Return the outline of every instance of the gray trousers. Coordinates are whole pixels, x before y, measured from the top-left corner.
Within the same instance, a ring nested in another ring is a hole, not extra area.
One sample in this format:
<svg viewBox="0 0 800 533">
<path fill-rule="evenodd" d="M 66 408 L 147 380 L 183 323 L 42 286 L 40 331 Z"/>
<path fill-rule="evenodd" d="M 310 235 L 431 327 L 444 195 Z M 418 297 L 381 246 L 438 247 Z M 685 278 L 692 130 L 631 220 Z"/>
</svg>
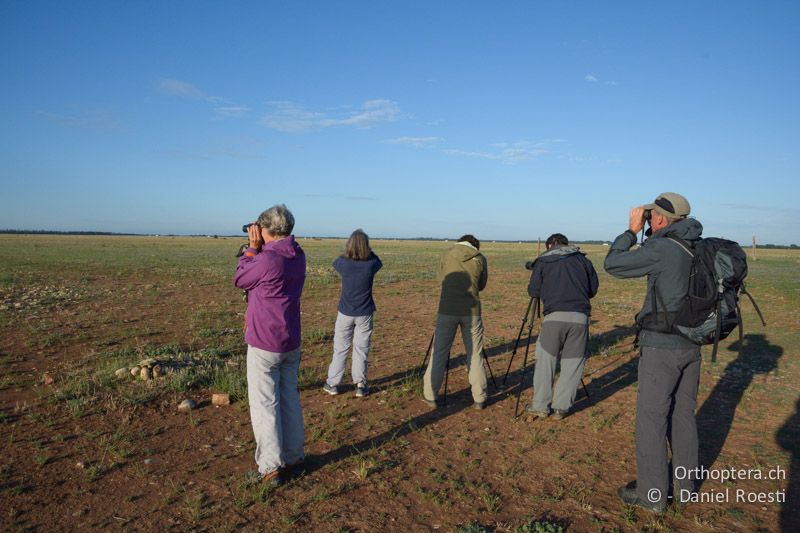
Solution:
<svg viewBox="0 0 800 533">
<path fill-rule="evenodd" d="M 248 395 L 252 425 L 256 442 L 255 460 L 262 475 L 272 472 L 283 465 L 295 463 L 304 458 L 304 432 L 303 417 L 298 388 L 298 374 L 301 355 L 300 348 L 284 353 L 273 353 L 248 345 L 247 356 L 247 371 Z"/>
<path fill-rule="evenodd" d="M 586 359 L 586 350 L 588 339 L 588 316 L 584 313 L 556 311 L 547 315 L 543 320 L 535 351 L 536 359 L 533 380 L 534 393 L 532 408 L 540 412 L 549 412 L 551 405 L 553 409 L 565 412 L 569 411 L 574 401 L 578 385 L 580 384 Z M 553 395 L 553 380 L 559 358 L 560 358 L 560 372 Z"/>
<path fill-rule="evenodd" d="M 670 478 L 667 451 L 667 438 L 671 445 L 673 469 L 684 467 L 688 470 L 698 468 L 698 440 L 695 413 L 701 358 L 700 347 L 669 349 L 642 347 L 638 370 L 638 388 L 636 422 L 637 496 L 644 501 L 667 503 L 667 494 Z M 677 498 L 682 490 L 694 490 L 693 481 L 674 479 L 674 493 Z"/>
<path fill-rule="evenodd" d="M 333 387 L 338 386 L 341 382 L 344 374 L 346 360 L 352 345 L 352 364 L 351 373 L 354 384 L 367 384 L 368 355 L 370 348 L 371 337 L 373 330 L 373 315 L 368 315 L 356 317 L 346 316 L 339 311 L 335 325 L 333 355 L 328 371 L 327 384 Z"/>
<path fill-rule="evenodd" d="M 457 316 L 438 314 L 434 337 L 433 353 L 431 357 L 423 379 L 424 397 L 429 400 L 435 401 L 442 384 L 456 331 L 460 327 L 465 348 L 468 377 L 474 402 L 481 403 L 485 402 L 487 397 L 487 380 L 482 360 L 483 342 L 483 326 L 481 316 Z"/>
</svg>

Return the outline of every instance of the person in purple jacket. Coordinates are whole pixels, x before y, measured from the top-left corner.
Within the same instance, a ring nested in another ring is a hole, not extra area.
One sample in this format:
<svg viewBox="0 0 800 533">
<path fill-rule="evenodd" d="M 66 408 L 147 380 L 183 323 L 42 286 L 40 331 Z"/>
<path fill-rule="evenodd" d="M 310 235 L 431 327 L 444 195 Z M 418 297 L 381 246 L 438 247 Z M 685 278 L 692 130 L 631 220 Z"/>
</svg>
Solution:
<svg viewBox="0 0 800 533">
<path fill-rule="evenodd" d="M 249 246 L 239 261 L 234 278 L 235 286 L 246 291 L 248 304 L 245 319 L 245 340 L 247 344 L 247 376 L 250 413 L 256 444 L 255 459 L 258 466 L 257 480 L 275 486 L 302 470 L 304 458 L 304 433 L 303 418 L 298 389 L 298 376 L 301 353 L 300 299 L 305 280 L 306 264 L 305 254 L 292 235 L 294 217 L 284 204 L 267 208 L 248 229 Z"/>
<path fill-rule="evenodd" d="M 372 289 L 374 276 L 382 266 L 380 259 L 370 248 L 368 236 L 361 229 L 357 229 L 350 236 L 345 247 L 345 253 L 333 262 L 333 266 L 342 278 L 342 287 L 335 327 L 333 356 L 329 367 L 327 380 L 323 387 L 324 391 L 332 395 L 338 394 L 338 386 L 343 378 L 347 356 L 352 346 L 353 350 L 351 375 L 356 387 L 356 397 L 364 397 L 369 393 L 367 378 L 368 355 L 373 327 L 373 314 L 376 308 L 372 295 Z"/>
</svg>

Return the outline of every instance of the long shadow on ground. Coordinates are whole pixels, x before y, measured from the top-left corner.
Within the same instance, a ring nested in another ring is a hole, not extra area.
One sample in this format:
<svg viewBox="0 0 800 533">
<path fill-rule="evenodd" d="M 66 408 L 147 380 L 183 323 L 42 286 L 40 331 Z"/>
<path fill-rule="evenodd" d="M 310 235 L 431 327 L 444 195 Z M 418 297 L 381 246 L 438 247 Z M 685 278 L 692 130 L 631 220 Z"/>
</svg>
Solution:
<svg viewBox="0 0 800 533">
<path fill-rule="evenodd" d="M 700 447 L 700 464 L 709 468 L 715 463 L 719 456 L 729 433 L 739 404 L 742 400 L 744 393 L 758 374 L 765 374 L 777 368 L 778 362 L 783 353 L 783 348 L 769 343 L 763 334 L 746 334 L 741 344 L 738 340 L 731 344 L 728 350 L 739 350 L 739 356 L 727 365 L 722 375 L 696 415 Z"/>
<path fill-rule="evenodd" d="M 398 423 L 382 433 L 365 439 L 357 443 L 348 443 L 326 453 L 308 457 L 307 473 L 310 473 L 328 464 L 339 462 L 367 450 L 379 447 L 386 443 L 409 434 L 471 407 L 472 403 L 471 391 L 469 387 L 463 387 L 455 392 L 449 392 L 446 406 L 431 410 Z M 577 410 L 582 410 L 607 398 L 636 380 L 636 360 L 631 361 L 627 360 L 615 369 L 593 380 L 589 390 L 592 398 L 577 403 Z M 496 389 L 490 385 L 490 395 L 487 406 L 503 399 L 510 392 L 516 392 L 518 385 L 523 378 L 523 368 L 521 367 L 509 374 L 508 387 Z M 490 363 L 492 355 L 508 352 L 515 344 L 511 342 L 486 350 Z M 419 375 L 419 366 L 395 375 L 392 379 L 409 379 Z M 533 364 L 524 371 L 523 391 L 532 386 Z M 621 331 L 614 330 L 607 333 L 610 344 L 614 344 L 624 336 Z M 451 359 L 451 369 L 466 363 L 462 354 Z M 519 349 L 523 350 L 528 339 L 523 339 L 520 343 Z M 502 382 L 502 376 L 495 372 L 498 384 Z"/>
<path fill-rule="evenodd" d="M 791 453 L 791 461 L 786 490 L 786 497 L 781 509 L 780 520 L 780 532 L 793 532 L 800 531 L 800 398 L 795 406 L 795 412 L 785 422 L 775 435 L 776 442 L 785 450 Z"/>
</svg>

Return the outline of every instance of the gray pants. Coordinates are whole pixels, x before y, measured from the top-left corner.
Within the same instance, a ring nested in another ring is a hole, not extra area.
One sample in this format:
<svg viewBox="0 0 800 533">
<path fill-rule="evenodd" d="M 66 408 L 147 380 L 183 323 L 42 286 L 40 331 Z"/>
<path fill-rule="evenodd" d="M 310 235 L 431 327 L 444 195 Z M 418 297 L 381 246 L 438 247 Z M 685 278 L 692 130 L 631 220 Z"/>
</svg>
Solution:
<svg viewBox="0 0 800 533">
<path fill-rule="evenodd" d="M 339 311 L 335 325 L 333 355 L 328 371 L 327 384 L 335 388 L 341 383 L 344 373 L 346 360 L 352 345 L 352 364 L 351 373 L 354 384 L 367 384 L 368 355 L 370 348 L 370 342 L 373 329 L 373 315 L 368 315 L 356 317 L 346 316 Z"/>
<path fill-rule="evenodd" d="M 699 347 L 680 349 L 667 349 L 643 347 L 638 368 L 638 388 L 636 422 L 637 496 L 644 501 L 667 503 L 667 492 L 670 478 L 667 453 L 667 437 L 671 444 L 673 469 L 684 467 L 688 470 L 698 468 L 698 442 L 695 412 L 700 370 L 701 355 Z M 675 479 L 674 494 L 679 497 L 681 489 L 694 490 L 693 481 Z"/>
<path fill-rule="evenodd" d="M 482 359 L 483 343 L 483 326 L 481 316 L 455 316 L 438 314 L 435 332 L 433 352 L 424 376 L 424 398 L 435 401 L 442 384 L 456 331 L 460 327 L 465 348 L 468 377 L 474 402 L 481 403 L 485 402 L 487 395 L 487 381 Z"/>
<path fill-rule="evenodd" d="M 554 410 L 568 412 L 574 401 L 578 385 L 580 384 L 586 359 L 586 350 L 588 338 L 588 316 L 582 313 L 557 311 L 549 314 L 543 319 L 535 353 L 536 359 L 533 381 L 534 393 L 532 409 L 541 412 L 549 412 L 551 405 Z M 553 380 L 559 358 L 560 358 L 560 374 L 553 393 Z"/>
<path fill-rule="evenodd" d="M 298 375 L 301 353 L 299 348 L 285 353 L 273 353 L 248 345 L 247 358 L 247 370 L 248 394 L 251 418 L 256 443 L 255 460 L 262 475 L 272 472 L 283 465 L 295 463 L 304 458 L 304 434 L 303 417 L 298 388 Z"/>
</svg>

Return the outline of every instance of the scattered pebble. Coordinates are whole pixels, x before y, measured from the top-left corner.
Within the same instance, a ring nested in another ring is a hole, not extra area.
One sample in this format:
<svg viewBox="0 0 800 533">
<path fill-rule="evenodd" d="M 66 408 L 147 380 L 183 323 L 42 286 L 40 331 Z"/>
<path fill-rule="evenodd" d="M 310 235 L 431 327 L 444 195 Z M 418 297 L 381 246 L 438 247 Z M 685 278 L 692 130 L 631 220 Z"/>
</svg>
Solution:
<svg viewBox="0 0 800 533">
<path fill-rule="evenodd" d="M 138 376 L 139 372 L 140 374 L 141 367 L 137 365 L 137 366 L 132 367 L 130 370 L 131 375 L 134 376 Z"/>
<path fill-rule="evenodd" d="M 190 411 L 196 408 L 197 406 L 196 402 L 190 399 L 185 399 L 179 404 L 178 409 L 180 411 L 185 412 Z"/>
<path fill-rule="evenodd" d="M 147 458 L 143 460 L 143 462 L 145 465 L 149 465 L 152 464 L 153 460 L 152 458 Z"/>
<path fill-rule="evenodd" d="M 126 367 L 122 367 L 115 371 L 115 376 L 118 378 L 122 378 L 126 377 L 130 374 L 130 370 Z"/>
<path fill-rule="evenodd" d="M 45 385 L 51 385 L 54 383 L 54 379 L 51 374 L 45 373 L 42 378 L 42 383 Z"/>
<path fill-rule="evenodd" d="M 212 396 L 212 405 L 219 406 L 226 406 L 231 404 L 230 395 L 225 393 L 213 393 Z"/>
<path fill-rule="evenodd" d="M 140 379 L 145 380 L 150 380 L 152 377 L 152 371 L 149 367 L 144 367 L 140 369 L 139 375 Z"/>
<path fill-rule="evenodd" d="M 155 364 L 152 368 L 152 378 L 156 378 L 160 377 L 164 375 L 164 372 L 161 366 L 157 364 Z"/>
<path fill-rule="evenodd" d="M 83 469 L 85 469 L 87 465 L 86 464 L 84 461 L 78 461 L 75 466 L 78 468 Z"/>
</svg>

